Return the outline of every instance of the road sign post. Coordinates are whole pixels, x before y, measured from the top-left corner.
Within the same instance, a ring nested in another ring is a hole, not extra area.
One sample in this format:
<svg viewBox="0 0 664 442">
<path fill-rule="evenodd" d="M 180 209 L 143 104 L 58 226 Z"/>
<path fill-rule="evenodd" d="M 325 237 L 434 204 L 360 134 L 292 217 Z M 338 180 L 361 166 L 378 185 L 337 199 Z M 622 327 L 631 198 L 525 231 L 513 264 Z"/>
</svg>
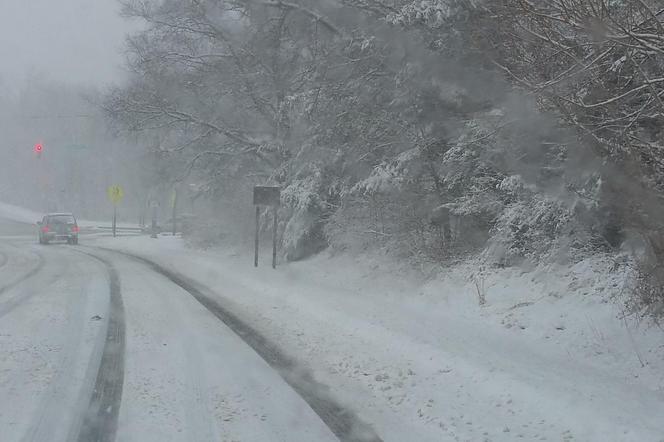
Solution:
<svg viewBox="0 0 664 442">
<path fill-rule="evenodd" d="M 256 221 L 255 244 L 255 255 L 254 264 L 256 268 L 258 265 L 259 238 L 259 228 L 260 206 L 268 206 L 273 208 L 273 236 L 272 267 L 276 270 L 277 240 L 278 214 L 278 209 L 280 205 L 280 187 L 276 186 L 254 186 L 253 202 L 256 207 Z"/>
<path fill-rule="evenodd" d="M 121 186 L 117 185 L 111 185 L 107 190 L 107 194 L 109 199 L 113 204 L 113 212 L 112 231 L 113 237 L 116 237 L 117 215 L 117 206 L 124 197 L 124 191 Z"/>
<path fill-rule="evenodd" d="M 116 235 L 117 217 L 117 206 L 115 203 L 113 207 L 114 209 L 113 213 L 112 230 L 112 234 L 115 239 Z"/>
</svg>

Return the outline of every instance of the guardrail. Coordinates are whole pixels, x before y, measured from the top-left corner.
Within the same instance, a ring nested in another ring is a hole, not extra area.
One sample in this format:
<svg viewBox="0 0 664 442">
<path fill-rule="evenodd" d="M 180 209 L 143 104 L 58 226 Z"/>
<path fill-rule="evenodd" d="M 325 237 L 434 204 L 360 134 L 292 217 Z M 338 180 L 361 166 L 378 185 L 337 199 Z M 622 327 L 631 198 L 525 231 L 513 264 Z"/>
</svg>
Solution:
<svg viewBox="0 0 664 442">
<path fill-rule="evenodd" d="M 127 232 L 132 232 L 141 233 L 147 230 L 139 227 L 124 227 L 116 226 L 116 231 Z M 104 230 L 112 231 L 112 226 L 93 226 L 95 227 L 91 227 L 91 229 L 96 230 Z"/>
</svg>

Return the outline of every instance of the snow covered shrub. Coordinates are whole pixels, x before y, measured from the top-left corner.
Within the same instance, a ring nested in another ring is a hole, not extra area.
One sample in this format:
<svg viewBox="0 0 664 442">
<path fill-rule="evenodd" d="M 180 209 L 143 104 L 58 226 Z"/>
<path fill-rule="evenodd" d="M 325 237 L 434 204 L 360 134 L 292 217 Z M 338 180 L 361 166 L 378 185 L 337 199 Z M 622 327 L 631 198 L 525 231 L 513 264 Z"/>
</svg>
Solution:
<svg viewBox="0 0 664 442">
<path fill-rule="evenodd" d="M 630 299 L 627 304 L 633 312 L 637 312 L 654 317 L 657 320 L 664 318 L 664 237 L 661 233 L 655 232 L 643 242 L 643 247 L 639 247 L 640 250 L 631 250 L 630 252 L 637 257 L 636 272 L 636 282 Z"/>
<path fill-rule="evenodd" d="M 440 244 L 429 222 L 429 212 L 431 207 L 436 205 L 430 198 L 419 177 L 420 161 L 421 152 L 419 148 L 412 148 L 397 154 L 392 160 L 386 160 L 374 167 L 373 171 L 364 179 L 360 180 L 343 195 L 341 208 L 332 216 L 326 227 L 325 232 L 332 246 L 336 249 L 353 250 L 379 249 L 401 256 L 426 255 L 428 250 Z"/>
<path fill-rule="evenodd" d="M 464 241 L 454 242 L 453 229 L 457 234 L 460 226 L 466 227 L 475 225 L 469 217 L 458 223 L 462 216 L 454 216 L 445 205 L 426 166 L 421 148 L 413 148 L 400 153 L 393 160 L 380 163 L 368 177 L 360 181 L 344 195 L 342 206 L 330 219 L 325 230 L 331 245 L 336 249 L 355 250 L 379 249 L 385 252 L 417 262 L 429 262 L 446 260 L 457 255 L 460 249 L 456 245 L 468 246 L 470 235 L 464 235 Z"/>
<path fill-rule="evenodd" d="M 453 21 L 459 21 L 464 19 L 468 11 L 476 8 L 483 2 L 479 0 L 416 0 L 408 2 L 395 12 L 388 14 L 387 21 L 394 24 L 409 25 L 417 24 L 421 23 L 433 28 L 439 28 Z"/>
<path fill-rule="evenodd" d="M 394 244 L 394 220 L 393 215 L 388 215 L 390 199 L 379 195 L 362 196 L 358 195 L 347 195 L 344 199 L 342 207 L 331 216 L 325 227 L 325 234 L 333 250 L 359 252 L 377 248 L 381 246 L 389 248 L 389 244 Z"/>
<path fill-rule="evenodd" d="M 360 251 L 369 248 L 373 240 L 369 235 L 365 234 L 365 227 L 370 224 L 367 219 L 370 216 L 366 206 L 362 201 L 346 199 L 342 207 L 333 214 L 325 225 L 324 232 L 332 250 L 337 251 Z"/>
<path fill-rule="evenodd" d="M 664 317 L 664 269 L 660 268 L 654 269 L 649 266 L 643 266 L 639 268 L 635 290 L 634 288 L 633 297 L 628 304 L 633 312 L 640 312 L 643 314 L 651 316 L 658 320 Z"/>
<path fill-rule="evenodd" d="M 564 252 L 570 241 L 577 226 L 572 211 L 561 202 L 551 197 L 530 190 L 519 176 L 511 176 L 504 179 L 498 186 L 508 204 L 497 219 L 491 231 L 491 237 L 485 255 L 489 260 L 501 265 L 511 265 L 526 259 L 534 261 L 549 258 L 555 258 L 559 254 Z"/>
<path fill-rule="evenodd" d="M 321 197 L 322 191 L 322 171 L 317 167 L 313 166 L 304 170 L 287 186 L 282 190 L 282 214 L 286 218 L 282 239 L 285 255 L 288 260 L 299 260 L 318 252 L 328 246 L 323 230 L 324 220 L 327 209 L 326 204 Z"/>
<path fill-rule="evenodd" d="M 439 228 L 430 222 L 430 204 L 422 203 L 427 200 L 421 195 L 405 191 L 401 191 L 388 194 L 378 194 L 361 196 L 353 195 L 345 198 L 342 208 L 335 213 L 328 222 L 325 231 L 333 249 L 354 251 L 379 250 L 400 258 L 408 258 L 414 262 L 433 261 L 445 254 L 444 236 Z"/>
</svg>

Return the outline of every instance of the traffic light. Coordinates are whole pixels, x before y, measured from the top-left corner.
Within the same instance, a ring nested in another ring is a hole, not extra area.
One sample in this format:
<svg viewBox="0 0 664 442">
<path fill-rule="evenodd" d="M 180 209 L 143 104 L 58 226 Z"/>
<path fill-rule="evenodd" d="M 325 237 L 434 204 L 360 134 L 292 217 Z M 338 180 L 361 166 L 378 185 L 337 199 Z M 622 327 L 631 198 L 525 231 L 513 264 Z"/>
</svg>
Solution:
<svg viewBox="0 0 664 442">
<path fill-rule="evenodd" d="M 36 143 L 34 146 L 34 151 L 37 156 L 37 157 L 41 157 L 43 150 L 43 144 L 41 143 Z"/>
</svg>

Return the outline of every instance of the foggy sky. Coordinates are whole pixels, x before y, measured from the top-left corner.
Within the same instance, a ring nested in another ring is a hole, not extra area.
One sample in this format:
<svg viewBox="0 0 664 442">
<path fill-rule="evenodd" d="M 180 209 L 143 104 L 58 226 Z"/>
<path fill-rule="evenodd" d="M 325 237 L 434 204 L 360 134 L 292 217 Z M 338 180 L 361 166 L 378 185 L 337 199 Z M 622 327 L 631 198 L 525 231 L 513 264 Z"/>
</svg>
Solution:
<svg viewBox="0 0 664 442">
<path fill-rule="evenodd" d="M 133 27 L 118 15 L 119 6 L 116 0 L 0 0 L 0 83 L 12 87 L 23 82 L 27 74 L 33 72 L 60 81 L 96 86 L 120 80 L 124 77 L 122 49 L 125 35 Z"/>
</svg>

